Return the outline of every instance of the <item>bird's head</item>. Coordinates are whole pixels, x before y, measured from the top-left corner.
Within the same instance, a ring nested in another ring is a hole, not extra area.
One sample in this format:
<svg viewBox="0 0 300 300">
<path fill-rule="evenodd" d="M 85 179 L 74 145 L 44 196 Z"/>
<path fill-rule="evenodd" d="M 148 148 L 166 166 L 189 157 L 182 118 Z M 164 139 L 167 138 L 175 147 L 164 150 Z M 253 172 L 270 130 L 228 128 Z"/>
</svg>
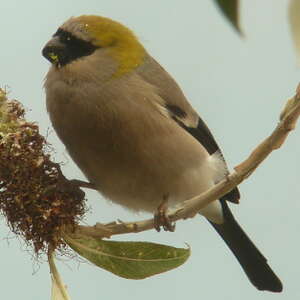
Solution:
<svg viewBox="0 0 300 300">
<path fill-rule="evenodd" d="M 62 68 L 68 65 L 76 63 L 85 59 L 90 56 L 102 55 L 104 51 L 108 55 L 116 62 L 118 67 L 115 76 L 119 76 L 134 69 L 143 63 L 146 52 L 143 47 L 130 29 L 119 23 L 108 18 L 91 15 L 84 15 L 77 17 L 73 17 L 68 20 L 61 26 L 58 29 L 49 42 L 45 46 L 42 51 L 43 56 L 51 62 L 56 68 Z"/>
</svg>

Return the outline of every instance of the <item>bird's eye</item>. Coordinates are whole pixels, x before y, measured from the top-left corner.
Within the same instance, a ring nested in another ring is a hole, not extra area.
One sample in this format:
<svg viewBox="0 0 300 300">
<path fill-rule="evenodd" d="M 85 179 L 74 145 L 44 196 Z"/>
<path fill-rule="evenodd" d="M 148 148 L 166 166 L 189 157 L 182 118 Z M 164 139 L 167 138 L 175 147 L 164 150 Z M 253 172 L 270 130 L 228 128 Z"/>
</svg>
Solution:
<svg viewBox="0 0 300 300">
<path fill-rule="evenodd" d="M 72 34 L 59 28 L 55 34 L 54 35 L 54 36 L 58 36 L 61 42 L 64 43 L 70 43 L 74 40 L 74 36 L 72 36 Z"/>
<path fill-rule="evenodd" d="M 67 43 L 72 41 L 73 39 L 73 37 L 69 34 L 67 33 L 60 36 L 61 41 Z"/>
</svg>

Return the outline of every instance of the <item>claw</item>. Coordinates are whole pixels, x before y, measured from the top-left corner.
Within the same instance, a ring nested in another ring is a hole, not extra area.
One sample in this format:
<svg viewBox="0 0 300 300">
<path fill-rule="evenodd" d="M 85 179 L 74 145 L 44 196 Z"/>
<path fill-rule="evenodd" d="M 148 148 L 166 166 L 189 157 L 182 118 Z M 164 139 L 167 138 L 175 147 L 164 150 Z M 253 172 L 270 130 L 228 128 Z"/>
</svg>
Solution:
<svg viewBox="0 0 300 300">
<path fill-rule="evenodd" d="M 167 196 L 164 196 L 162 203 L 159 205 L 157 210 L 155 214 L 154 215 L 154 227 L 156 230 L 156 231 L 160 232 L 162 226 L 165 231 L 175 232 L 175 223 L 172 223 L 168 216 L 167 217 L 168 201 Z"/>
<path fill-rule="evenodd" d="M 74 179 L 69 181 L 71 182 L 71 183 L 78 187 L 83 188 L 87 188 L 96 190 L 96 188 L 94 184 L 89 182 L 87 182 L 80 180 Z"/>
</svg>

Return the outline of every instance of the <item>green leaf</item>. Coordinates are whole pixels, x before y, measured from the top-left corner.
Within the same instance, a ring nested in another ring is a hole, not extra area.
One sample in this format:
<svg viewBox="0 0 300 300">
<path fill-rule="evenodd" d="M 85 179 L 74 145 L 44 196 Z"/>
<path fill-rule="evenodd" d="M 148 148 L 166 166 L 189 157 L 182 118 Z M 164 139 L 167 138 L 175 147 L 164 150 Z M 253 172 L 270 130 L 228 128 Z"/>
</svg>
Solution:
<svg viewBox="0 0 300 300">
<path fill-rule="evenodd" d="M 129 279 L 142 279 L 161 273 L 165 272 L 178 267 L 186 261 L 190 255 L 190 248 L 186 249 L 179 248 L 147 242 L 135 242 L 113 241 L 102 240 L 84 236 L 76 237 L 76 238 L 66 235 L 64 238 L 67 244 L 76 252 L 91 262 L 100 267 L 121 277 Z"/>
<path fill-rule="evenodd" d="M 239 0 L 215 0 L 216 3 L 226 18 L 233 26 L 239 34 L 242 34 L 239 23 Z"/>
<path fill-rule="evenodd" d="M 300 65 L 300 1 L 298 0 L 291 0 L 289 6 L 289 18 L 291 33 L 294 44 L 295 50 L 296 50 L 297 58 L 298 65 Z"/>
</svg>

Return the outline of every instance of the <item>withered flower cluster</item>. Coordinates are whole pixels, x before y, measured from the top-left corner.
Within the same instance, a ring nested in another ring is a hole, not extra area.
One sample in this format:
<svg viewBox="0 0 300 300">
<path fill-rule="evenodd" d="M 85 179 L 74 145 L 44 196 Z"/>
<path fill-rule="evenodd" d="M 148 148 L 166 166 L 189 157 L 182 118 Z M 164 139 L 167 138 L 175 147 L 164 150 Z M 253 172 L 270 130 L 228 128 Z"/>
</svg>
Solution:
<svg viewBox="0 0 300 300">
<path fill-rule="evenodd" d="M 20 103 L 14 100 L 8 100 L 5 91 L 0 89 L 0 212 L 6 219 L 9 226 L 14 233 L 23 237 L 28 244 L 32 245 L 36 253 L 45 252 L 51 247 L 51 249 L 63 248 L 65 244 L 62 238 L 62 230 L 72 230 L 82 218 L 86 209 L 84 192 L 62 175 L 59 165 L 50 160 L 49 147 L 44 137 L 40 135 L 37 124 L 27 122 L 24 118 L 24 109 Z"/>
</svg>

